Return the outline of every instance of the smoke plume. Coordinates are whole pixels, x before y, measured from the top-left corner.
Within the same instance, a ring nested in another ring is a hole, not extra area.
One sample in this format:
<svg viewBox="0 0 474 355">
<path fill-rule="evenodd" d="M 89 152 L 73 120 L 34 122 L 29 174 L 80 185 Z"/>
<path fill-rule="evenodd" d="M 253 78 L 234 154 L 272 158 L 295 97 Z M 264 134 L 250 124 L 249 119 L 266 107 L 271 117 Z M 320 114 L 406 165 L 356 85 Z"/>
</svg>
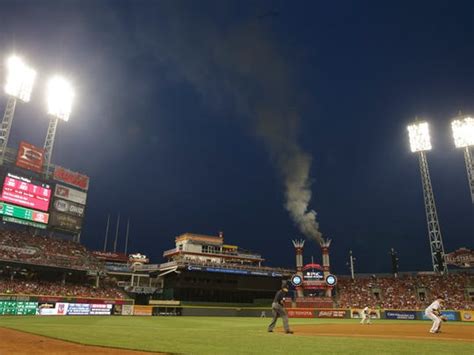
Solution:
<svg viewBox="0 0 474 355">
<path fill-rule="evenodd" d="M 303 234 L 309 238 L 315 239 L 318 243 L 322 241 L 315 211 L 308 208 L 311 198 L 311 182 L 310 178 L 311 156 L 303 150 L 298 141 L 300 99 L 303 95 L 293 81 L 294 74 L 292 66 L 288 62 L 274 39 L 269 36 L 267 28 L 256 19 L 220 27 L 215 26 L 213 21 L 186 15 L 186 9 L 179 6 L 171 8 L 166 15 L 166 22 L 160 22 L 158 30 L 155 20 L 139 19 L 141 23 L 148 23 L 147 33 L 136 33 L 137 41 L 148 48 L 153 48 L 155 56 L 164 67 L 175 76 L 193 85 L 207 103 L 223 113 L 232 110 L 238 115 L 247 118 L 254 134 L 263 141 L 283 181 L 285 189 L 285 207 L 293 220 Z"/>
</svg>

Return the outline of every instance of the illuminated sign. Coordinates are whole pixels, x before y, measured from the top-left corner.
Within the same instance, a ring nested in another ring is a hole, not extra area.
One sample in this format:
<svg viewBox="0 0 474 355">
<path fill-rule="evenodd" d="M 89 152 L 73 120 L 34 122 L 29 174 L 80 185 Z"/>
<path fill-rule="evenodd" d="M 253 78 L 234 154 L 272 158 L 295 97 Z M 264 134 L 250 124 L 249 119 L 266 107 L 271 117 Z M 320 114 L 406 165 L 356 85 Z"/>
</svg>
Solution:
<svg viewBox="0 0 474 355">
<path fill-rule="evenodd" d="M 296 287 L 300 286 L 303 282 L 303 281 L 300 275 L 298 275 L 296 274 L 292 276 L 290 281 L 291 281 L 292 284 Z"/>
<path fill-rule="evenodd" d="M 2 221 L 9 222 L 24 225 L 42 229 L 46 229 L 47 225 L 46 224 L 38 223 L 21 219 L 19 219 L 14 217 L 4 216 Z"/>
<path fill-rule="evenodd" d="M 0 202 L 0 215 L 18 218 L 30 221 L 47 224 L 49 219 L 49 214 L 47 213 L 37 211 L 29 209 Z"/>
<path fill-rule="evenodd" d="M 50 226 L 67 231 L 74 232 L 79 232 L 82 227 L 82 219 L 77 217 L 57 212 L 52 212 L 50 218 Z"/>
<path fill-rule="evenodd" d="M 51 194 L 51 190 L 48 184 L 34 183 L 29 179 L 8 173 L 5 179 L 0 200 L 18 205 L 43 211 L 47 211 L 48 210 Z"/>
<path fill-rule="evenodd" d="M 42 172 L 44 159 L 44 149 L 43 149 L 22 141 L 19 146 L 16 163 L 17 166 L 23 168 L 31 170 L 40 173 Z"/>
<path fill-rule="evenodd" d="M 311 269 L 312 270 L 308 270 L 304 271 L 303 276 L 304 280 L 307 281 L 317 281 L 324 280 L 324 275 L 323 271 L 319 270 Z"/>
<path fill-rule="evenodd" d="M 87 198 L 87 194 L 84 192 L 77 190 L 61 185 L 57 184 L 55 188 L 55 197 L 57 197 L 70 201 L 83 205 L 87 204 L 86 203 Z"/>
<path fill-rule="evenodd" d="M 59 166 L 56 166 L 53 174 L 53 178 L 58 181 L 62 181 L 63 182 L 80 188 L 84 190 L 88 190 L 89 184 L 89 177 L 85 175 L 63 168 Z"/>
<path fill-rule="evenodd" d="M 38 302 L 19 301 L 9 300 L 7 301 L 0 301 L 0 315 L 35 315 L 36 313 Z"/>
<path fill-rule="evenodd" d="M 326 283 L 328 286 L 332 286 L 336 285 L 337 281 L 337 280 L 336 276 L 335 276 L 331 274 L 329 274 L 326 278 Z"/>
<path fill-rule="evenodd" d="M 84 215 L 85 206 L 61 199 L 55 199 L 52 204 L 54 208 L 56 211 L 65 213 L 73 215 L 79 217 L 83 217 Z"/>
</svg>

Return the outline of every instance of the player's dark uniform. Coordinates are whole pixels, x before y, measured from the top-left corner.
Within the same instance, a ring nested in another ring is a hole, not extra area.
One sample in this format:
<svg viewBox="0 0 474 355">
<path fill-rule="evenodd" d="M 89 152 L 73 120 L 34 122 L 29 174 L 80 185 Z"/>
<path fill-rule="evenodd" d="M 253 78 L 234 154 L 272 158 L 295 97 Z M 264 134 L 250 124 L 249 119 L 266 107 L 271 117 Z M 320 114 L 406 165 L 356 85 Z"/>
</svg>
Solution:
<svg viewBox="0 0 474 355">
<path fill-rule="evenodd" d="M 283 306 L 283 299 L 287 294 L 287 290 L 281 288 L 276 294 L 272 304 L 272 311 L 273 317 L 272 321 L 268 327 L 268 332 L 272 332 L 276 324 L 278 317 L 282 318 L 284 329 L 286 333 L 292 333 L 289 327 L 288 320 L 287 312 Z"/>
</svg>

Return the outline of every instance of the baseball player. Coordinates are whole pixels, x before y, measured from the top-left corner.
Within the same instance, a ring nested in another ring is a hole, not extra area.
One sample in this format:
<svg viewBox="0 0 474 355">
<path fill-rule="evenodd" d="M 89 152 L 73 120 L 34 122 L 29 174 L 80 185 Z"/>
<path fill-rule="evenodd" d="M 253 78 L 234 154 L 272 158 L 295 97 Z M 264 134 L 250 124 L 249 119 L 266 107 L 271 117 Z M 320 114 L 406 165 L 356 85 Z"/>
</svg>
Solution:
<svg viewBox="0 0 474 355">
<path fill-rule="evenodd" d="M 286 311 L 283 305 L 284 298 L 288 292 L 288 287 L 285 281 L 280 290 L 276 294 L 272 304 L 272 311 L 273 317 L 272 321 L 268 327 L 268 332 L 272 332 L 276 324 L 278 317 L 282 318 L 284 329 L 286 334 L 293 334 L 293 331 L 290 330 L 288 322 L 288 316 Z"/>
<path fill-rule="evenodd" d="M 430 333 L 436 333 L 440 332 L 440 328 L 442 320 L 441 314 L 440 310 L 443 302 L 443 298 L 437 298 L 434 302 L 425 309 L 425 315 L 432 320 L 433 320 L 433 324 L 430 330 Z"/>
<path fill-rule="evenodd" d="M 371 324 L 370 317 L 370 309 L 367 305 L 362 311 L 361 318 L 362 316 L 362 321 L 361 319 L 360 324 Z"/>
</svg>

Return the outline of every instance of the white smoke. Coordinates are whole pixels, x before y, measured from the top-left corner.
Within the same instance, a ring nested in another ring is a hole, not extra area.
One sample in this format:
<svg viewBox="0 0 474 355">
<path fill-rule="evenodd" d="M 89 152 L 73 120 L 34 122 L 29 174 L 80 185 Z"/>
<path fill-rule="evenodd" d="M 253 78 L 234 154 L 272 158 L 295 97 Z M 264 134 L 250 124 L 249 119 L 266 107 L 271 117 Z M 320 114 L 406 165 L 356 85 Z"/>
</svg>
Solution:
<svg viewBox="0 0 474 355">
<path fill-rule="evenodd" d="M 298 108 L 303 94 L 293 83 L 293 68 L 282 54 L 289 51 L 283 51 L 269 35 L 268 31 L 255 19 L 229 26 L 225 30 L 202 18 L 187 14 L 186 3 L 180 3 L 167 9 L 166 22 L 160 22 L 158 27 L 152 16 L 136 17 L 145 31 L 136 33 L 136 41 L 144 46 L 152 49 L 157 60 L 175 75 L 192 84 L 208 104 L 224 112 L 233 109 L 241 116 L 249 118 L 256 136 L 263 140 L 283 180 L 285 188 L 285 206 L 294 222 L 305 236 L 321 242 L 321 237 L 315 211 L 308 208 L 311 198 L 311 182 L 310 178 L 311 156 L 303 151 L 298 142 L 299 119 Z"/>
</svg>

